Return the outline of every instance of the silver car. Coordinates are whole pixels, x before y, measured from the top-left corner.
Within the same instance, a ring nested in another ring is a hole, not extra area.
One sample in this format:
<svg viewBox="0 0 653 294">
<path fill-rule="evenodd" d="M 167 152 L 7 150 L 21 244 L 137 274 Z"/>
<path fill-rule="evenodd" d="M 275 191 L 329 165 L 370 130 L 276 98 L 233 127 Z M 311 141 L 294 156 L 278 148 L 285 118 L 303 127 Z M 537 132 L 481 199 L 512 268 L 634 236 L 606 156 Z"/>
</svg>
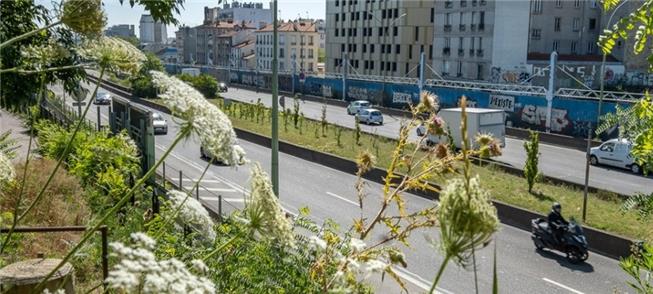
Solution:
<svg viewBox="0 0 653 294">
<path fill-rule="evenodd" d="M 110 94 L 105 92 L 98 92 L 96 95 L 94 102 L 94 104 L 99 105 L 108 105 L 110 104 L 112 99 Z"/>
<path fill-rule="evenodd" d="M 168 130 L 168 128 L 167 121 L 158 113 L 153 113 L 152 115 L 152 119 L 154 131 L 154 134 L 167 134 Z"/>
<path fill-rule="evenodd" d="M 356 116 L 360 123 L 370 124 L 374 124 L 383 125 L 383 116 L 381 112 L 381 111 L 375 109 L 369 108 L 367 109 L 360 110 Z"/>
<path fill-rule="evenodd" d="M 369 108 L 371 104 L 370 103 L 369 101 L 359 100 L 351 102 L 347 108 L 347 113 L 350 115 L 354 115 L 358 113 L 361 109 Z"/>
</svg>

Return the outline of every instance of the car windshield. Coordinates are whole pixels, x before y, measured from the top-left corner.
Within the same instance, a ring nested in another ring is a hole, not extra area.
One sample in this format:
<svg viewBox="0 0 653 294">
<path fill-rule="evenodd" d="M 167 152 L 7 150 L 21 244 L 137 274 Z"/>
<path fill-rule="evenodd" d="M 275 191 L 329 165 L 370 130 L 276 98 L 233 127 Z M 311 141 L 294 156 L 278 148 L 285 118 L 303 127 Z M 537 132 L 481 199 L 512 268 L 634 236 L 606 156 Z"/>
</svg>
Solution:
<svg viewBox="0 0 653 294">
<path fill-rule="evenodd" d="M 95 96 L 97 97 L 104 98 L 108 98 L 110 95 L 107 93 L 99 93 Z"/>
<path fill-rule="evenodd" d="M 371 104 L 368 102 L 360 102 L 360 106 L 365 107 L 369 106 Z"/>
<path fill-rule="evenodd" d="M 372 114 L 370 115 L 375 116 L 381 116 L 381 113 L 378 111 L 374 111 L 370 113 Z"/>
<path fill-rule="evenodd" d="M 163 120 L 162 116 L 160 114 L 156 113 L 154 113 L 153 115 L 152 113 L 152 118 L 155 120 Z"/>
</svg>

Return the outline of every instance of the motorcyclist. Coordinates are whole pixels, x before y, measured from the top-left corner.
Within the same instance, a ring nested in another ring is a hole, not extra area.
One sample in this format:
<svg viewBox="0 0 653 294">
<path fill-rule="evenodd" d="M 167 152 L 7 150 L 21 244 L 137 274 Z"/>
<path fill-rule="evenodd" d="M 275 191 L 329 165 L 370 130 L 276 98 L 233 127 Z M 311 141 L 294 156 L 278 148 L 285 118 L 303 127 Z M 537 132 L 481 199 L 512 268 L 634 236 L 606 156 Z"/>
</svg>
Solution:
<svg viewBox="0 0 653 294">
<path fill-rule="evenodd" d="M 563 236 L 569 223 L 565 220 L 561 213 L 561 206 L 559 202 L 553 203 L 551 212 L 548 215 L 548 222 L 553 234 L 555 239 L 558 243 L 562 242 Z"/>
</svg>

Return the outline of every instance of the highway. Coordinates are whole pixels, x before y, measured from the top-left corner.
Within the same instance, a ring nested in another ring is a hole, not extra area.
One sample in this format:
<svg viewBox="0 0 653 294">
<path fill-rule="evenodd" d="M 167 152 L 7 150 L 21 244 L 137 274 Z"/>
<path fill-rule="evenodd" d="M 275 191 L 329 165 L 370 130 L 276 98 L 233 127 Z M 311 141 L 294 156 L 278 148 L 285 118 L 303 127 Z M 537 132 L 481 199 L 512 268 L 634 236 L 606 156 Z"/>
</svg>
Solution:
<svg viewBox="0 0 653 294">
<path fill-rule="evenodd" d="M 571 265 L 559 254 L 547 252 L 539 253 L 535 251 L 528 232 L 502 224 L 496 236 L 500 292 L 509 293 L 608 293 L 628 291 L 624 281 L 628 278 L 620 269 L 616 260 L 591 253 L 586 264 Z M 311 208 L 311 218 L 318 222 L 333 218 L 344 230 L 362 213 L 357 206 L 354 185 L 356 176 L 332 169 L 282 153 L 280 157 L 280 200 L 284 208 L 294 214 L 303 206 Z M 398 245 L 406 254 L 408 267 L 400 270 L 400 274 L 407 282 L 411 292 L 426 292 L 443 258 L 437 248 L 427 241 L 426 236 L 438 240 L 438 229 L 434 228 L 415 233 L 410 238 L 411 248 Z M 231 167 L 212 165 L 202 183 L 203 189 L 199 192 L 201 200 L 209 207 L 217 208 L 218 194 L 231 205 L 223 204 L 223 209 L 241 208 L 248 186 L 249 166 Z M 208 162 L 200 158 L 198 140 L 191 138 L 176 147 L 166 160 L 167 172 L 183 169 L 184 178 L 197 179 Z M 474 292 L 473 272 L 450 263 L 440 283 L 439 293 L 470 293 Z M 491 246 L 477 252 L 479 267 L 479 286 L 482 292 L 488 292 L 492 284 L 492 264 L 493 248 Z M 248 159 L 254 162 L 260 162 L 265 169 L 269 171 L 270 149 L 242 140 L 240 144 L 246 150 Z M 157 159 L 170 144 L 178 130 L 177 120 L 163 113 L 169 124 L 169 134 L 156 136 Z M 379 205 L 381 196 L 381 185 L 369 181 L 367 190 L 368 194 L 363 216 L 368 216 L 375 212 Z M 434 202 L 411 194 L 405 194 L 408 212 L 435 204 Z M 379 293 L 398 293 L 399 289 L 388 277 L 382 282 L 375 277 L 370 282 L 377 288 Z M 87 117 L 96 120 L 96 107 L 92 106 Z M 382 231 L 377 229 L 368 242 L 381 237 Z M 106 106 L 101 106 L 103 124 L 106 124 Z M 60 95 L 61 89 L 55 86 L 53 90 Z M 192 186 L 191 181 L 185 181 L 183 186 Z"/>
<path fill-rule="evenodd" d="M 542 173 L 548 176 L 565 180 L 584 185 L 585 177 L 585 152 L 574 149 L 565 148 L 548 144 L 540 143 L 540 156 L 539 167 Z M 631 195 L 642 192 L 647 193 L 653 193 L 653 176 L 646 177 L 632 174 L 628 171 L 604 166 L 591 166 L 589 182 L 590 186 L 627 195 Z M 523 147 L 523 140 L 507 137 L 506 146 L 503 150 L 503 155 L 493 159 L 521 169 L 524 165 L 526 154 Z M 227 92 L 219 94 L 224 98 L 249 103 L 255 103 L 259 98 L 266 106 L 271 107 L 271 94 L 232 87 Z M 397 138 L 402 118 L 384 114 L 384 125 L 380 126 L 361 125 L 362 131 L 392 138 Z M 350 128 L 354 128 L 354 117 L 346 114 L 346 108 L 327 104 L 327 120 L 331 123 Z M 321 119 L 323 103 L 301 100 L 300 109 L 306 117 L 316 120 Z M 293 99 L 286 97 L 284 107 L 292 109 Z M 416 141 L 417 137 L 415 132 L 411 132 L 412 139 Z"/>
</svg>

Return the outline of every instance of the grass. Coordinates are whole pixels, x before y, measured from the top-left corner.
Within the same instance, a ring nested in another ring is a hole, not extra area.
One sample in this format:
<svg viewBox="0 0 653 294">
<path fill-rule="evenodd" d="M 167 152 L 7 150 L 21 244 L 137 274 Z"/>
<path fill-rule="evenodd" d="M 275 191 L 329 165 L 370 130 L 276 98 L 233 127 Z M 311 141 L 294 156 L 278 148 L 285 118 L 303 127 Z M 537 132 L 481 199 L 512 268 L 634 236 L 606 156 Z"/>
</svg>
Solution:
<svg viewBox="0 0 653 294">
<path fill-rule="evenodd" d="M 311 149 L 328 153 L 353 160 L 364 149 L 377 157 L 376 166 L 382 168 L 388 166 L 391 154 L 395 146 L 395 140 L 371 134 L 361 133 L 360 145 L 355 144 L 355 130 L 329 124 L 323 135 L 321 122 L 302 118 L 296 129 L 293 123 L 292 114 L 289 118 L 279 115 L 279 134 L 281 140 Z M 522 177 L 506 173 L 495 166 L 487 165 L 483 166 L 473 166 L 473 174 L 478 174 L 484 187 L 488 189 L 493 199 L 544 214 L 548 212 L 553 201 L 562 203 L 564 215 L 568 218 L 572 217 L 580 222 L 582 214 L 583 191 L 572 187 L 543 182 L 536 183 L 532 193 L 528 192 L 526 180 Z M 621 208 L 622 200 L 616 194 L 605 192 L 588 194 L 587 219 L 585 225 L 631 238 L 653 241 L 653 220 L 639 220 L 634 212 L 622 213 Z M 257 133 L 266 136 L 270 136 L 270 109 L 232 101 L 229 109 L 223 109 L 232 121 L 234 127 Z M 435 183 L 442 184 L 454 174 L 434 179 Z M 222 99 L 210 100 L 222 109 Z M 337 144 L 336 134 L 341 131 L 340 145 Z M 283 125 L 287 118 L 287 127 Z M 153 98 L 154 103 L 160 102 Z"/>
</svg>

